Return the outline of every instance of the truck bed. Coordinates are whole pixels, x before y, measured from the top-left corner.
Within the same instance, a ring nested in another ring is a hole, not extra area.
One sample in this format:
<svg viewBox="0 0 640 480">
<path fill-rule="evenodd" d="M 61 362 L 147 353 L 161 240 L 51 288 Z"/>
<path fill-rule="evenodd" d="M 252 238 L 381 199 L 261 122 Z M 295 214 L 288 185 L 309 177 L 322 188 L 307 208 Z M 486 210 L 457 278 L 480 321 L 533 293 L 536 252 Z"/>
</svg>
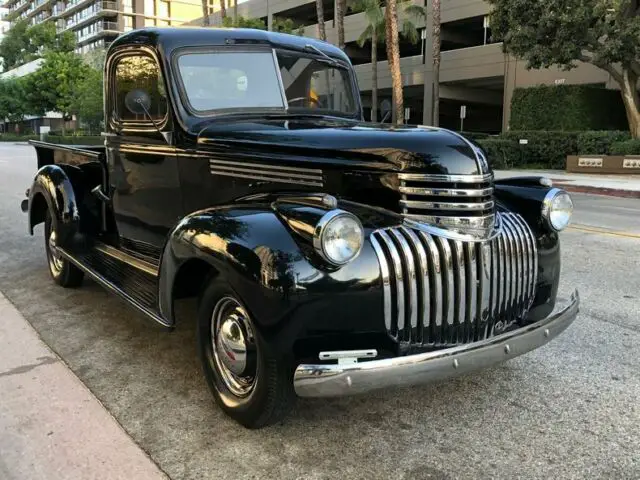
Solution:
<svg viewBox="0 0 640 480">
<path fill-rule="evenodd" d="M 78 166 L 86 163 L 95 161 L 104 162 L 105 154 L 105 145 L 72 145 L 58 144 L 34 140 L 28 142 L 35 147 L 37 153 L 38 163 L 38 168 L 48 164 L 65 164 Z"/>
</svg>

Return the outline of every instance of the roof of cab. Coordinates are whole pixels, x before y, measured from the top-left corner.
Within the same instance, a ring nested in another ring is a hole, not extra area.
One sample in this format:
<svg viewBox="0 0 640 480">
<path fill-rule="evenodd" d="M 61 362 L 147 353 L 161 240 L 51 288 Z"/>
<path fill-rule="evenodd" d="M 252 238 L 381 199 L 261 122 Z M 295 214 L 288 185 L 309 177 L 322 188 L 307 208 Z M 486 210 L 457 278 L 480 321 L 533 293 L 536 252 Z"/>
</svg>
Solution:
<svg viewBox="0 0 640 480">
<path fill-rule="evenodd" d="M 152 27 L 133 30 L 120 36 L 109 46 L 110 51 L 123 46 L 147 46 L 169 55 L 174 49 L 186 47 L 265 44 L 277 48 L 281 48 L 304 51 L 306 45 L 310 44 L 333 57 L 338 58 L 350 63 L 349 59 L 344 52 L 332 44 L 311 38 L 253 29 L 213 28 L 183 27 L 170 27 L 160 28 Z"/>
</svg>

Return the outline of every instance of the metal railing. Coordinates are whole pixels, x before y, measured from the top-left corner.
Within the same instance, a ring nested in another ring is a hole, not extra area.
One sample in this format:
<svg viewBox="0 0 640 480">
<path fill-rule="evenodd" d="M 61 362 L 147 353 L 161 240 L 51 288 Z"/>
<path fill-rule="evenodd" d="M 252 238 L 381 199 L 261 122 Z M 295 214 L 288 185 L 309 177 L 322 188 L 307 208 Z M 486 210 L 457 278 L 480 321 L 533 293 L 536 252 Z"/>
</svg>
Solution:
<svg viewBox="0 0 640 480">
<path fill-rule="evenodd" d="M 103 21 L 105 22 L 95 24 L 95 28 L 85 34 L 81 35 L 78 33 L 76 37 L 78 42 L 81 42 L 96 36 L 103 32 L 107 31 L 111 31 L 119 33 L 118 25 L 117 22 L 113 22 Z"/>
</svg>

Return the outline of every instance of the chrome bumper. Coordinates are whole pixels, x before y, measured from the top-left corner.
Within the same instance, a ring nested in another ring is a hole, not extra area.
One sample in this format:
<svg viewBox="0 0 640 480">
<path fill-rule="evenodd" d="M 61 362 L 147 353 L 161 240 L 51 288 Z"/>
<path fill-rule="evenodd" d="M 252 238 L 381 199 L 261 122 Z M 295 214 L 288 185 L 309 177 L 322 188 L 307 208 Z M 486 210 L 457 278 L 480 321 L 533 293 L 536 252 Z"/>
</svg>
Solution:
<svg viewBox="0 0 640 480">
<path fill-rule="evenodd" d="M 294 388 L 299 397 L 328 397 L 358 394 L 381 388 L 421 384 L 458 375 L 497 364 L 528 352 L 545 344 L 565 330 L 575 319 L 579 310 L 579 296 L 576 290 L 567 301 L 558 300 L 555 310 L 550 316 L 538 322 L 516 330 L 481 341 L 436 351 L 413 355 L 344 365 L 302 364 L 297 367 L 294 376 Z"/>
</svg>

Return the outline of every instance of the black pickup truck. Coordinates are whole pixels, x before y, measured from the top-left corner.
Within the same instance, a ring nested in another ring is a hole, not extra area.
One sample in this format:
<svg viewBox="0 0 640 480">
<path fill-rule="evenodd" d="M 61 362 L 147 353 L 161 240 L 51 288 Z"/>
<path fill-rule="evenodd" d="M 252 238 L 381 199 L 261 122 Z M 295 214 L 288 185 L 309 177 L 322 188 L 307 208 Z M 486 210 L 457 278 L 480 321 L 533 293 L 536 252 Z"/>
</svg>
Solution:
<svg viewBox="0 0 640 480">
<path fill-rule="evenodd" d="M 489 366 L 539 347 L 562 332 L 578 315 L 578 292 L 563 302 L 556 299 L 560 273 L 559 231 L 568 225 L 573 208 L 569 195 L 544 178 L 526 177 L 495 181 L 482 150 L 456 133 L 438 128 L 364 123 L 354 70 L 345 53 L 329 44 L 305 38 L 255 30 L 148 28 L 121 35 L 109 48 L 105 68 L 105 146 L 77 148 L 36 142 L 39 169 L 23 203 L 31 232 L 42 222 L 49 269 L 54 281 L 64 287 L 78 287 L 86 275 L 121 297 L 153 321 L 171 330 L 176 326 L 174 303 L 178 298 L 199 297 L 197 340 L 205 377 L 220 408 L 242 424 L 253 429 L 281 419 L 295 398 L 347 395 L 385 387 L 422 383 Z"/>
</svg>

